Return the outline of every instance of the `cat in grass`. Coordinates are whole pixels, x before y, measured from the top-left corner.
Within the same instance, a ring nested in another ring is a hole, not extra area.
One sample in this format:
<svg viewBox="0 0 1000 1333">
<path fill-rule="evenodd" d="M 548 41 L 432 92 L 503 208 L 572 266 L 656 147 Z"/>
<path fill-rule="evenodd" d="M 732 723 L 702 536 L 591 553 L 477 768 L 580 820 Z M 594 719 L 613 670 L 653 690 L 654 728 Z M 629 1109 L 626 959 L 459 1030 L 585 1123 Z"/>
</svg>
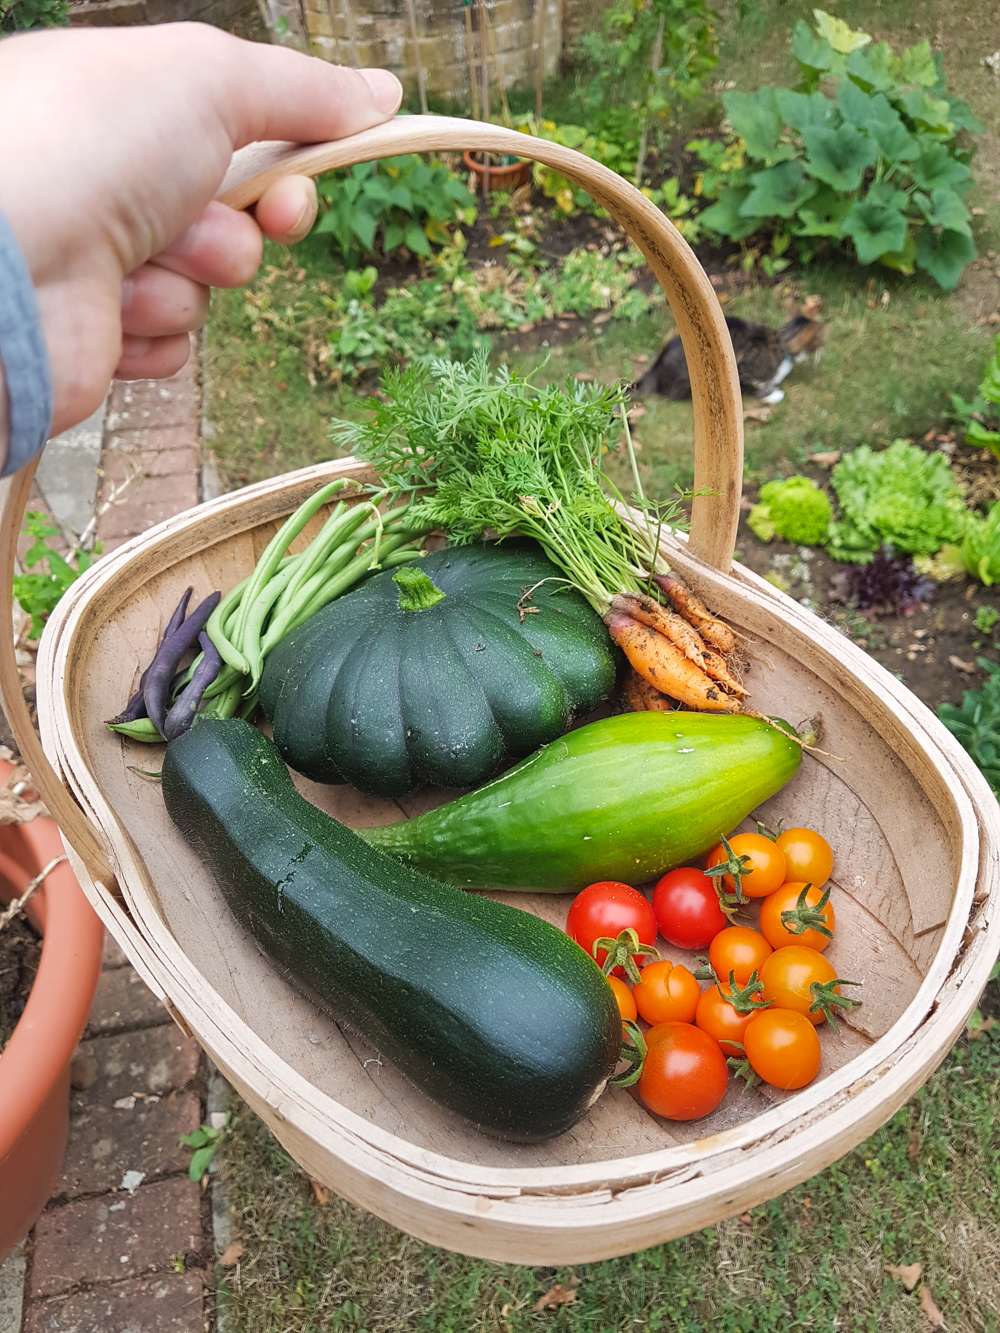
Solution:
<svg viewBox="0 0 1000 1333">
<path fill-rule="evenodd" d="M 785 392 L 779 387 L 796 362 L 804 361 L 810 354 L 818 361 L 828 325 L 799 313 L 778 329 L 727 315 L 725 320 L 733 344 L 741 388 L 767 404 L 779 403 Z M 674 400 L 691 398 L 691 382 L 680 337 L 674 336 L 664 347 L 654 363 L 631 388 L 639 395 L 658 394 Z"/>
</svg>

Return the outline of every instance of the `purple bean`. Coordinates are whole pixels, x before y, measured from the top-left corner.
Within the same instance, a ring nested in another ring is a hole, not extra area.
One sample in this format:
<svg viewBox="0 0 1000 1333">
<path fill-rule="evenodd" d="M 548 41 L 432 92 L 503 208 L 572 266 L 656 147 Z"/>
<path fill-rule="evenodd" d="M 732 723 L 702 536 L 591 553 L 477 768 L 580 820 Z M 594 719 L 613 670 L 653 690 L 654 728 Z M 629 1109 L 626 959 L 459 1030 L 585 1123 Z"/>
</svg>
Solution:
<svg viewBox="0 0 1000 1333">
<path fill-rule="evenodd" d="M 132 696 L 120 714 L 111 721 L 110 725 L 116 725 L 148 716 L 144 696 L 144 689 L 152 664 L 151 662 L 141 676 L 137 692 Z M 193 587 L 188 587 L 173 613 L 161 638 L 160 643 L 172 635 L 184 621 L 187 611 L 187 607 L 193 592 Z"/>
<path fill-rule="evenodd" d="M 168 705 L 169 689 L 174 673 L 185 653 L 195 642 L 221 598 L 221 592 L 214 592 L 201 603 L 171 635 L 165 636 L 150 666 L 143 693 L 148 716 L 163 735 Z"/>
<path fill-rule="evenodd" d="M 190 680 L 167 713 L 162 733 L 169 743 L 191 726 L 197 713 L 204 691 L 216 677 L 222 665 L 222 659 L 217 649 L 206 633 L 202 632 L 198 639 L 203 655 Z"/>
</svg>

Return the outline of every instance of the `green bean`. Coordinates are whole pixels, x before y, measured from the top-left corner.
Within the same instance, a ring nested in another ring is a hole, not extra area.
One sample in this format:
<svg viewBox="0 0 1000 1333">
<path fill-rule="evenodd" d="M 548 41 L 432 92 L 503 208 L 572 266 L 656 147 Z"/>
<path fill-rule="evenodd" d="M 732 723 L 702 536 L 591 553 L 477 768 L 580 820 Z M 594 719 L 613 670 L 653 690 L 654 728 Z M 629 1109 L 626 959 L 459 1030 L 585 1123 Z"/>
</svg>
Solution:
<svg viewBox="0 0 1000 1333">
<path fill-rule="evenodd" d="M 258 596 L 247 616 L 240 642 L 240 650 L 248 665 L 248 670 L 254 686 L 259 678 L 261 661 L 260 644 L 263 624 L 281 594 L 298 570 L 299 566 L 290 562 L 283 570 L 274 575 Z"/>
<path fill-rule="evenodd" d="M 349 479 L 338 479 L 321 488 L 289 517 L 268 545 L 259 560 L 241 602 L 240 611 L 233 636 L 236 642 L 240 640 L 250 606 L 269 580 L 277 570 L 291 543 L 323 505 L 335 494 L 349 484 L 355 484 Z"/>
</svg>

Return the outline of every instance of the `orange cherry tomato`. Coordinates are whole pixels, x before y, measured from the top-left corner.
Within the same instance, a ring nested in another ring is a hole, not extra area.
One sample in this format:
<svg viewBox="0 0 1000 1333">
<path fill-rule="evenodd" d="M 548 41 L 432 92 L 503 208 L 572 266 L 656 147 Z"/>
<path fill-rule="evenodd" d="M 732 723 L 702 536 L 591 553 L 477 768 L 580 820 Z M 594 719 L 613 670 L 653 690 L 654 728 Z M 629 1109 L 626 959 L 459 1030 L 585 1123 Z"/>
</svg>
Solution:
<svg viewBox="0 0 1000 1333">
<path fill-rule="evenodd" d="M 763 898 L 780 886 L 786 879 L 786 860 L 779 847 L 764 835 L 752 833 L 736 835 L 728 841 L 734 857 L 738 859 L 747 858 L 741 877 L 742 894 L 750 898 Z M 709 855 L 706 870 L 725 862 L 729 859 L 721 842 Z M 735 893 L 735 878 L 727 873 L 723 876 L 728 893 Z"/>
<path fill-rule="evenodd" d="M 755 969 L 759 973 L 765 961 L 772 954 L 772 947 L 761 933 L 748 927 L 732 926 L 721 931 L 713 939 L 709 947 L 709 960 L 720 981 L 728 983 L 732 972 L 737 986 L 745 986 Z"/>
<path fill-rule="evenodd" d="M 766 1083 L 784 1090 L 798 1089 L 811 1082 L 819 1070 L 821 1059 L 820 1041 L 813 1025 L 801 1014 L 787 1009 L 769 1008 L 756 1013 L 747 1026 L 743 1041 L 746 1057 L 753 1071 Z"/>
<path fill-rule="evenodd" d="M 839 987 L 830 985 L 839 980 L 830 962 L 817 950 L 793 944 L 774 951 L 761 968 L 760 976 L 764 998 L 774 1000 L 776 1007 L 801 1013 L 815 1026 L 826 1021 L 828 1015 L 820 1008 L 812 1009 L 818 997 L 811 989 L 814 983 L 827 989 L 827 993 L 835 1005 L 840 994 Z M 855 1001 L 843 1000 L 843 1008 L 852 1007 Z"/>
<path fill-rule="evenodd" d="M 625 982 L 612 974 L 607 978 L 615 997 L 622 1020 L 636 1021 L 637 1016 L 637 1007 L 632 991 Z"/>
<path fill-rule="evenodd" d="M 785 856 L 788 881 L 812 883 L 816 887 L 822 889 L 832 874 L 833 864 L 833 853 L 828 842 L 819 834 L 809 829 L 798 828 L 786 830 L 779 835 L 775 844 Z"/>
<path fill-rule="evenodd" d="M 787 882 L 767 897 L 762 904 L 760 916 L 760 931 L 775 950 L 791 945 L 798 945 L 821 952 L 827 948 L 831 940 L 809 922 L 808 911 L 815 912 L 824 895 L 822 888 L 798 882 Z M 807 924 L 796 932 L 797 921 L 793 920 L 787 923 L 782 920 L 782 914 L 800 912 L 799 901 L 805 890 L 804 906 Z M 832 933 L 835 928 L 835 916 L 833 906 L 828 901 L 821 909 L 818 919 Z"/>
<path fill-rule="evenodd" d="M 641 1101 L 655 1114 L 674 1120 L 695 1120 L 709 1114 L 719 1105 L 727 1090 L 729 1071 L 719 1045 L 706 1033 L 688 1023 L 669 1022 L 654 1027 L 646 1034 L 647 1054 L 637 1087 Z"/>
<path fill-rule="evenodd" d="M 739 1046 L 744 1042 L 744 1034 L 749 1023 L 761 1010 L 750 1007 L 746 1013 L 741 1013 L 728 997 L 733 996 L 729 984 L 713 985 L 701 995 L 696 1012 L 695 1022 L 698 1027 L 718 1042 L 724 1056 L 743 1057 Z M 759 991 L 751 998 L 760 999 Z"/>
<path fill-rule="evenodd" d="M 686 967 L 663 960 L 649 964 L 642 970 L 640 983 L 635 986 L 632 996 L 639 1013 L 646 1022 L 654 1025 L 669 1022 L 693 1023 L 701 994 L 697 980 Z"/>
</svg>

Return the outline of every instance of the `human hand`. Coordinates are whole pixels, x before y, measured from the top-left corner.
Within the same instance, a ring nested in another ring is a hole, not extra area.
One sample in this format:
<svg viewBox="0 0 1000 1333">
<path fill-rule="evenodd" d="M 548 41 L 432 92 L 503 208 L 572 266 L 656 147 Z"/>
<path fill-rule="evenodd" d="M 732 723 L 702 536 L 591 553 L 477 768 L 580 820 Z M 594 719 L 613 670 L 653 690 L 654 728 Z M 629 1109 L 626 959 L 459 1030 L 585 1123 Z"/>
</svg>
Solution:
<svg viewBox="0 0 1000 1333">
<path fill-rule="evenodd" d="M 205 25 L 181 23 L 144 28 L 56 31 L 9 38 L 0 43 L 0 123 L 6 126 L 0 174 L 0 204 L 21 247 L 33 279 L 51 364 L 55 402 L 53 435 L 96 411 L 112 378 L 157 378 L 175 374 L 188 358 L 189 332 L 203 326 L 211 286 L 235 287 L 249 282 L 259 266 L 264 235 L 287 243 L 306 235 L 316 215 L 315 186 L 303 177 L 275 181 L 256 204 L 254 218 L 213 202 L 234 151 L 248 143 L 272 138 L 315 143 L 352 134 L 391 118 L 402 100 L 400 83 L 388 71 L 343 69 L 283 48 L 245 42 Z"/>
</svg>

